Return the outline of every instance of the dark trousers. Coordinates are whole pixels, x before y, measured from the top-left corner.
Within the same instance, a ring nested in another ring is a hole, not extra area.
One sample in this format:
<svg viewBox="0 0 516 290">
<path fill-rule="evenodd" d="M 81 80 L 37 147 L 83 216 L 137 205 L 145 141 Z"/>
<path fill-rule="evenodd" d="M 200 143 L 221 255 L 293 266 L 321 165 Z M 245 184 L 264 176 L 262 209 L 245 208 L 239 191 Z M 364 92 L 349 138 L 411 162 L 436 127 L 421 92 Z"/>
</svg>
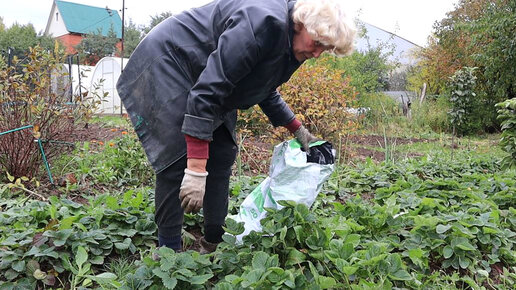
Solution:
<svg viewBox="0 0 516 290">
<path fill-rule="evenodd" d="M 206 190 L 203 205 L 204 225 L 206 241 L 216 243 L 221 241 L 221 237 L 224 232 L 222 228 L 228 211 L 229 185 L 229 180 L 231 173 L 231 167 L 235 160 L 237 152 L 237 147 L 232 138 L 231 134 L 225 126 L 221 125 L 213 132 L 213 140 L 209 146 L 209 158 L 207 164 L 207 168 L 208 174 L 206 184 Z M 180 187 L 184 174 L 184 170 L 187 164 L 187 160 L 185 156 L 167 168 L 156 175 L 155 204 L 155 220 L 157 224 L 159 235 L 168 239 L 182 235 L 181 234 L 184 213 L 179 198 Z"/>
</svg>

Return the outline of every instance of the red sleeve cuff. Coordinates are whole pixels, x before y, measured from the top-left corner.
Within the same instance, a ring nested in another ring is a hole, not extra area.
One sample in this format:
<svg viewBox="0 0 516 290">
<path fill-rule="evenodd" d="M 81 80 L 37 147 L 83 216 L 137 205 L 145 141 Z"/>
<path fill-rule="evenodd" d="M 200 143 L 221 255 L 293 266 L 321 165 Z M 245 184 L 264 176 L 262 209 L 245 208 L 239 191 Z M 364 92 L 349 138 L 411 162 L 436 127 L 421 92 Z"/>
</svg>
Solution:
<svg viewBox="0 0 516 290">
<path fill-rule="evenodd" d="M 204 159 L 208 159 L 209 157 L 209 141 L 196 138 L 185 134 L 185 138 L 187 146 L 187 158 Z"/>
<path fill-rule="evenodd" d="M 283 127 L 287 128 L 291 133 L 293 133 L 298 130 L 301 125 L 301 122 L 299 120 L 295 119 L 288 124 Z"/>
</svg>

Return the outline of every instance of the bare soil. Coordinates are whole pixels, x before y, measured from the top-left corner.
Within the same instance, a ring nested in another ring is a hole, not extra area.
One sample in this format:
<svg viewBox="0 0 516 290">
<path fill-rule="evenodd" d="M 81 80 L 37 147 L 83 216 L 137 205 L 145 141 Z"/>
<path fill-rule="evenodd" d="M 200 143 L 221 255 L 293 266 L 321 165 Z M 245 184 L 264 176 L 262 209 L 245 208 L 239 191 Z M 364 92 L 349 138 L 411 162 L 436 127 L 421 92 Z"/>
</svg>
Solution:
<svg viewBox="0 0 516 290">
<path fill-rule="evenodd" d="M 234 174 L 256 175 L 260 174 L 267 175 L 274 146 L 281 141 L 273 143 L 265 142 L 262 138 L 256 137 L 250 137 L 245 139 L 242 145 L 233 169 Z M 353 164 L 370 158 L 375 162 L 380 162 L 385 160 L 385 155 L 383 148 L 385 148 L 384 137 L 375 135 L 352 135 L 343 138 L 340 143 L 341 147 L 340 158 L 342 162 Z M 81 125 L 70 135 L 64 140 L 59 140 L 72 143 L 79 142 L 90 142 L 90 147 L 96 148 L 100 148 L 108 141 L 126 134 L 134 134 L 132 129 L 112 127 L 96 123 Z M 387 138 L 388 144 L 394 144 L 398 145 L 419 143 L 422 142 L 432 142 L 434 140 L 409 138 Z M 67 180 L 72 182 L 76 177 L 72 175 L 67 175 L 58 180 L 58 184 L 63 183 L 65 185 Z M 404 156 L 395 156 L 395 158 L 412 157 L 422 156 L 422 154 L 416 153 L 405 153 Z M 63 146 L 63 150 L 70 150 L 74 147 L 68 146 Z M 50 190 L 51 193 L 58 194 L 58 190 Z M 338 145 L 334 144 L 334 148 L 338 149 Z"/>
<path fill-rule="evenodd" d="M 341 142 L 342 146 L 340 156 L 342 162 L 354 163 L 363 161 L 370 157 L 375 162 L 381 162 L 385 160 L 385 154 L 382 150 L 386 148 L 383 136 L 371 135 L 353 135 L 342 138 Z M 252 137 L 244 140 L 243 145 L 240 150 L 241 168 L 246 174 L 267 174 L 274 144 L 263 142 L 260 138 Z M 408 144 L 434 142 L 434 140 L 411 138 L 402 138 L 390 137 L 386 139 L 389 146 L 396 145 L 396 146 Z M 415 153 L 395 154 L 394 158 L 415 157 L 423 156 L 423 154 Z M 236 163 L 234 171 L 238 170 L 239 163 Z M 338 149 L 336 144 L 333 144 L 335 149 Z"/>
<path fill-rule="evenodd" d="M 123 132 L 127 132 L 127 130 L 123 128 L 108 127 L 97 123 L 93 123 L 95 124 L 80 125 L 76 128 L 72 134 L 62 141 L 75 142 L 86 142 L 86 141 L 94 143 L 101 142 L 105 142 L 121 136 L 123 135 Z"/>
<path fill-rule="evenodd" d="M 251 137 L 245 139 L 240 149 L 239 159 L 235 164 L 235 170 L 241 169 L 247 174 L 266 174 L 268 170 L 270 158 L 275 144 L 264 142 L 260 137 Z M 341 141 L 342 147 L 342 158 L 349 160 L 362 161 L 369 157 L 376 162 L 380 162 L 385 160 L 385 154 L 381 149 L 386 148 L 384 137 L 376 135 L 352 135 L 343 138 Z M 108 127 L 97 124 L 90 124 L 86 127 L 82 126 L 75 131 L 66 141 L 75 142 L 83 142 L 88 141 L 92 143 L 103 143 L 127 133 L 127 129 L 123 128 L 116 128 Z M 389 137 L 387 140 L 388 145 L 401 145 L 428 142 L 433 142 L 433 140 L 412 138 L 401 138 Z M 422 154 L 412 153 L 407 156 L 412 157 L 422 156 Z M 338 146 L 334 144 L 335 149 Z"/>
</svg>

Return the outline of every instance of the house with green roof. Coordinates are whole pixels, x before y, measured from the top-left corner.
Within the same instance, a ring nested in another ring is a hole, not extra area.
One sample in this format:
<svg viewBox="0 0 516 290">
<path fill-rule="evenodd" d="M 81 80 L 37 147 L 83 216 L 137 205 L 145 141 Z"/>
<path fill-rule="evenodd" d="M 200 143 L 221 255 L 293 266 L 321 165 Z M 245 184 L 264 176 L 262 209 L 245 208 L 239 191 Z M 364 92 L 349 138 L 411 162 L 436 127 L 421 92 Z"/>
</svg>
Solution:
<svg viewBox="0 0 516 290">
<path fill-rule="evenodd" d="M 75 53 L 75 46 L 79 44 L 84 36 L 88 34 L 96 34 L 100 32 L 107 37 L 112 28 L 117 38 L 121 39 L 122 35 L 122 21 L 117 11 L 112 9 L 92 6 L 65 1 L 55 0 L 53 3 L 45 31 L 45 35 L 50 35 L 59 40 L 66 46 L 66 51 L 71 54 Z"/>
</svg>

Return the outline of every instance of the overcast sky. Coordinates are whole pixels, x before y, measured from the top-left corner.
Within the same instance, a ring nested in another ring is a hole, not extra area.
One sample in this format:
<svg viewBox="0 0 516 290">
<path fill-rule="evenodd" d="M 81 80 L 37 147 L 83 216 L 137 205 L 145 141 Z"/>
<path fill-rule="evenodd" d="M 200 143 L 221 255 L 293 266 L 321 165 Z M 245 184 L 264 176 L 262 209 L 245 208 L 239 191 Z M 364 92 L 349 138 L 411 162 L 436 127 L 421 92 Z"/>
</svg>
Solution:
<svg viewBox="0 0 516 290">
<path fill-rule="evenodd" d="M 432 31 L 433 24 L 445 17 L 446 12 L 453 10 L 458 0 L 342 0 L 349 8 L 348 14 L 371 24 L 398 35 L 423 47 L 427 42 L 427 38 Z M 15 22 L 22 24 L 33 23 L 37 32 L 44 31 L 52 5 L 53 0 L 0 0 L 0 15 L 3 19 L 4 24 L 9 27 Z M 126 20 L 131 19 L 136 23 L 148 25 L 152 16 L 168 11 L 175 13 L 210 2 L 210 0 L 125 0 L 126 14 Z M 69 0 L 73 2 L 114 9 L 121 11 L 123 0 Z"/>
</svg>

